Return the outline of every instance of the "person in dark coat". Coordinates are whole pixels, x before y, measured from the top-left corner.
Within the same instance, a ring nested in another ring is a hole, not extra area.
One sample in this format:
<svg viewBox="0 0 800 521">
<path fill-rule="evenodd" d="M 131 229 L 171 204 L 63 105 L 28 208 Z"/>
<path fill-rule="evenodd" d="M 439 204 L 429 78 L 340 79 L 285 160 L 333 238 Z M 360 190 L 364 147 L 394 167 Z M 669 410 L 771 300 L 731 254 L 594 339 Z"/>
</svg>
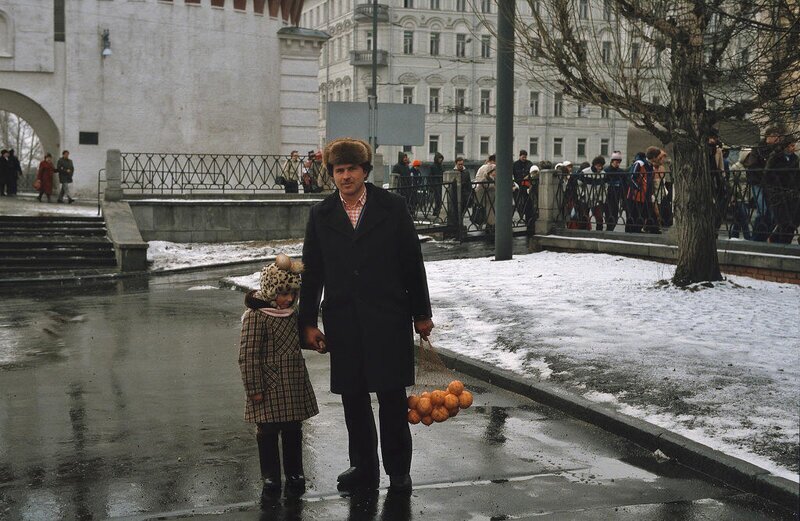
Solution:
<svg viewBox="0 0 800 521">
<path fill-rule="evenodd" d="M 9 160 L 11 164 L 11 174 L 8 179 L 9 179 L 8 194 L 11 195 L 16 195 L 18 190 L 18 180 L 22 175 L 21 164 L 18 158 L 15 154 L 14 149 L 9 149 Z"/>
<path fill-rule="evenodd" d="M 0 196 L 11 195 L 10 190 L 10 179 L 12 171 L 12 164 L 9 158 L 9 151 L 3 148 L 0 152 Z"/>
<path fill-rule="evenodd" d="M 800 210 L 800 166 L 796 152 L 795 154 L 796 145 L 793 141 L 786 144 L 782 152 L 771 159 L 762 179 L 762 186 L 766 194 L 767 203 L 772 212 L 775 226 L 769 237 L 769 242 L 787 244 L 791 243 L 797 227 L 800 222 L 798 214 Z"/>
<path fill-rule="evenodd" d="M 61 188 L 57 202 L 62 203 L 65 197 L 67 198 L 69 205 L 75 201 L 71 196 L 71 185 L 73 181 L 74 169 L 73 161 L 69 157 L 69 151 L 65 150 L 62 152 L 62 156 L 57 162 L 56 167 L 61 185 Z"/>
<path fill-rule="evenodd" d="M 517 187 L 513 191 L 515 207 L 520 219 L 522 219 L 527 223 L 531 221 L 532 217 L 532 206 L 529 202 L 529 195 L 530 181 L 529 179 L 530 169 L 534 164 L 528 160 L 528 154 L 526 150 L 520 150 L 518 160 L 513 163 L 513 180 Z"/>
<path fill-rule="evenodd" d="M 433 164 L 431 165 L 428 185 L 434 201 L 434 205 L 432 217 L 435 219 L 438 218 L 442 205 L 442 187 L 444 172 L 443 164 L 444 160 L 444 156 L 439 152 L 435 152 L 433 160 Z"/>
<path fill-rule="evenodd" d="M 372 150 L 364 141 L 346 138 L 329 142 L 323 153 L 323 163 L 332 174 L 338 190 L 311 208 L 303 246 L 304 277 L 300 301 L 300 326 L 306 346 L 321 352 L 329 351 L 331 358 L 331 392 L 341 395 L 349 442 L 350 468 L 338 477 L 338 490 L 376 489 L 379 481 L 378 442 L 369 393 L 376 393 L 380 408 L 380 443 L 383 466 L 390 478 L 390 493 L 410 493 L 412 484 L 410 476 L 412 442 L 407 417 L 406 387 L 414 384 L 413 331 L 427 339 L 433 327 L 432 316 L 425 271 L 417 234 L 403 198 L 365 182 L 371 170 Z M 321 308 L 325 334 L 318 329 L 318 313 Z M 320 305 L 323 289 L 325 298 Z"/>
</svg>

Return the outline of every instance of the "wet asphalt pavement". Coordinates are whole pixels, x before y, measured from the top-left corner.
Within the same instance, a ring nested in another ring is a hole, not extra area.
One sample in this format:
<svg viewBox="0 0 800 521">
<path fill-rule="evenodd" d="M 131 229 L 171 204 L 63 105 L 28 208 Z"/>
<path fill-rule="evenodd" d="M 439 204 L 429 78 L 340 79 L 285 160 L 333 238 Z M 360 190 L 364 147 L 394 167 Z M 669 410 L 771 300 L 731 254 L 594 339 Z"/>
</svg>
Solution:
<svg viewBox="0 0 800 521">
<path fill-rule="evenodd" d="M 0 298 L 0 520 L 31 520 L 124 518 L 137 520 L 191 517 L 214 520 L 486 520 L 521 519 L 584 520 L 762 520 L 794 519 L 792 514 L 753 496 L 711 482 L 678 464 L 658 462 L 651 454 L 629 442 L 543 406 L 480 381 L 462 378 L 475 395 L 475 406 L 442 424 L 412 426 L 414 453 L 412 472 L 415 488 L 410 499 L 387 496 L 385 475 L 380 493 L 347 498 L 336 493 L 335 479 L 347 465 L 346 438 L 339 399 L 328 392 L 327 357 L 310 352 L 306 355 L 321 413 L 304 424 L 305 469 L 310 488 L 301 501 L 283 500 L 262 510 L 256 502 L 260 489 L 253 428 L 242 420 L 244 398 L 237 363 L 238 335 L 244 295 L 232 290 L 189 288 L 216 285 L 219 277 L 235 271 L 229 269 L 179 276 L 125 280 L 109 286 L 3 293 Z M 237 274 L 253 273 L 253 267 L 240 267 Z"/>
</svg>

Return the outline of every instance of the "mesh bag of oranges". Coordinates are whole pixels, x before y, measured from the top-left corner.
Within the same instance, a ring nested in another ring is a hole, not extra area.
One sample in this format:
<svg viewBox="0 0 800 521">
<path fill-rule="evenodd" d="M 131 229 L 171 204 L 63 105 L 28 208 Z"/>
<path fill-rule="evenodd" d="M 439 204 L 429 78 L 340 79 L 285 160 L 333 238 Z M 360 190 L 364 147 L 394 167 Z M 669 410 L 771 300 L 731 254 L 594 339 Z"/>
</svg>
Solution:
<svg viewBox="0 0 800 521">
<path fill-rule="evenodd" d="M 464 388 L 463 382 L 456 380 L 451 380 L 451 374 L 436 352 L 431 344 L 420 339 L 417 355 L 417 362 L 416 383 L 412 389 L 412 393 L 408 398 L 408 421 L 412 424 L 422 423 L 428 426 L 435 422 L 443 422 L 452 417 L 456 416 L 460 410 L 468 408 L 472 405 L 473 399 L 472 394 Z"/>
</svg>

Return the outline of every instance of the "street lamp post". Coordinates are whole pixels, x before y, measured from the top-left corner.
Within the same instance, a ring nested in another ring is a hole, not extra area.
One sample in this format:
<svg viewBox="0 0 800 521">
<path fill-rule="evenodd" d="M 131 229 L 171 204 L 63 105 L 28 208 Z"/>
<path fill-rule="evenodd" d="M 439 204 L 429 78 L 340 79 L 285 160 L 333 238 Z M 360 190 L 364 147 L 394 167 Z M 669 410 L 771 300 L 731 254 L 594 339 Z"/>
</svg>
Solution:
<svg viewBox="0 0 800 521">
<path fill-rule="evenodd" d="M 460 102 L 459 104 L 445 107 L 446 112 L 450 113 L 455 115 L 455 123 L 454 146 L 454 154 L 453 158 L 458 157 L 457 143 L 458 137 L 458 128 L 459 114 L 465 114 L 472 111 L 472 108 L 463 106 Z"/>
</svg>

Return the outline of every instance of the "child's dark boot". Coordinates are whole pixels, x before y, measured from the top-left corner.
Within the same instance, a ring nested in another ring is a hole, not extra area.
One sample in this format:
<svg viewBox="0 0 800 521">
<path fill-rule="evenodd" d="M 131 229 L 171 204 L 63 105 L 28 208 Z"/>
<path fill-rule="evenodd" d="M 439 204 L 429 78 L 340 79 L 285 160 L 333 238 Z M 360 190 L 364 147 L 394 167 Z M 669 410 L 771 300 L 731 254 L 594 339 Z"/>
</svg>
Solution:
<svg viewBox="0 0 800 521">
<path fill-rule="evenodd" d="M 282 430 L 281 437 L 284 458 L 283 463 L 284 473 L 286 477 L 286 496 L 299 496 L 305 493 L 306 484 L 304 475 L 302 453 L 302 431 L 300 422 L 291 422 Z"/>
<path fill-rule="evenodd" d="M 257 439 L 259 454 L 259 458 L 261 474 L 263 479 L 262 502 L 269 499 L 281 497 L 281 480 L 280 457 L 278 445 L 278 429 L 268 424 L 258 424 Z"/>
</svg>

